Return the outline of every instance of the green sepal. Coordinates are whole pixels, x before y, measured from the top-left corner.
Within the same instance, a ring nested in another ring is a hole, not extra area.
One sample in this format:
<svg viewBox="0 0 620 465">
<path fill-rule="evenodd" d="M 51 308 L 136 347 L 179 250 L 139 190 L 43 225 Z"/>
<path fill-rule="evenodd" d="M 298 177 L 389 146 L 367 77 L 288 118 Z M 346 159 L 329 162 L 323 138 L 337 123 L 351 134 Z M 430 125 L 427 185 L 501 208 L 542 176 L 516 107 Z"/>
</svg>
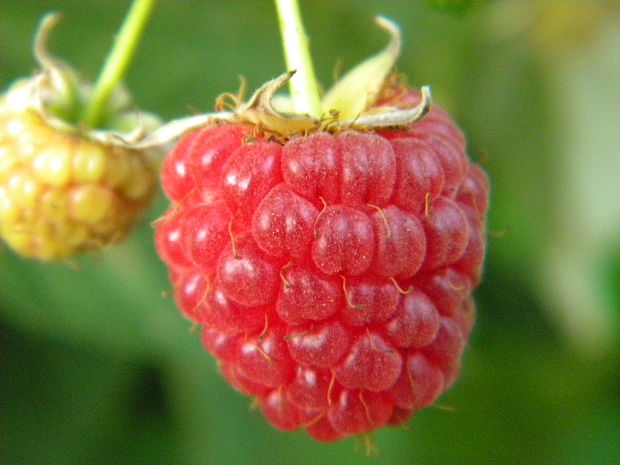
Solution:
<svg viewBox="0 0 620 465">
<path fill-rule="evenodd" d="M 379 53 L 365 60 L 347 73 L 326 93 L 321 102 L 322 111 L 326 114 L 333 110 L 337 111 L 340 119 L 345 120 L 351 119 L 361 114 L 373 104 L 382 89 L 387 78 L 390 74 L 399 56 L 401 47 L 400 32 L 397 25 L 383 17 L 376 17 L 376 23 L 390 34 L 390 41 L 387 47 Z"/>
</svg>

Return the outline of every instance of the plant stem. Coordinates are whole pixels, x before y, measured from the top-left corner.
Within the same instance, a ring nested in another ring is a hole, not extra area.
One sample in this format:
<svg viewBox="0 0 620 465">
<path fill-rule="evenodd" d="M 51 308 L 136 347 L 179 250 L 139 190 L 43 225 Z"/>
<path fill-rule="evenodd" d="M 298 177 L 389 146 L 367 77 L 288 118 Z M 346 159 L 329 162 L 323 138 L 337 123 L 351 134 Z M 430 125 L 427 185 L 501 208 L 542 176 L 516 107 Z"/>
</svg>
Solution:
<svg viewBox="0 0 620 465">
<path fill-rule="evenodd" d="M 154 5 L 155 0 L 134 0 L 134 1 L 116 38 L 114 45 L 108 56 L 97 81 L 91 98 L 87 105 L 82 119 L 89 126 L 95 128 L 101 124 L 109 97 L 122 79 L 132 59 L 143 31 Z"/>
<path fill-rule="evenodd" d="M 315 117 L 320 117 L 321 107 L 320 103 L 319 90 L 309 50 L 308 39 L 303 26 L 297 0 L 275 0 L 279 22 L 286 62 L 288 69 L 297 71 L 290 81 L 290 87 L 294 112 L 301 114 L 308 114 Z"/>
</svg>

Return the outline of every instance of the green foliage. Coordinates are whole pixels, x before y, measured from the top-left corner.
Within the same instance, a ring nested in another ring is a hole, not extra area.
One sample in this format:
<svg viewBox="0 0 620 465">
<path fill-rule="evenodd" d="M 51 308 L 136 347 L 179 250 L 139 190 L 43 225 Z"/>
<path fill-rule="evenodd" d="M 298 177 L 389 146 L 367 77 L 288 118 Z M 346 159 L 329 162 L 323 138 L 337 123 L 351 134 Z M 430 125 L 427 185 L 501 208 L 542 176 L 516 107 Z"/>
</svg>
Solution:
<svg viewBox="0 0 620 465">
<path fill-rule="evenodd" d="M 385 429 L 374 435 L 382 455 L 372 460 L 355 453 L 355 439 L 327 445 L 315 444 L 303 433 L 278 433 L 222 380 L 212 359 L 202 349 L 198 335 L 163 294 L 169 289 L 165 268 L 154 253 L 150 223 L 162 215 L 166 204 L 161 193 L 131 240 L 98 256 L 80 258 L 77 269 L 66 264 L 46 265 L 20 260 L 0 245 L 0 464 L 35 464 L 235 464 L 414 464 L 591 465 L 620 463 L 617 434 L 620 429 L 620 327 L 620 201 L 617 179 L 620 142 L 618 103 L 618 11 L 612 2 L 573 4 L 579 18 L 597 18 L 589 27 L 583 24 L 579 44 L 564 42 L 541 18 L 575 17 L 546 10 L 563 2 L 488 2 L 462 16 L 438 14 L 421 2 L 363 0 L 334 2 L 326 9 L 323 2 L 301 2 L 320 81 L 328 88 L 336 61 L 341 57 L 345 70 L 382 47 L 386 36 L 373 25 L 372 16 L 379 13 L 397 21 L 403 30 L 404 48 L 399 67 L 413 85 L 432 85 L 434 101 L 453 113 L 468 135 L 471 156 L 485 165 L 492 179 L 491 236 L 484 282 L 477 292 L 478 322 L 465 357 L 461 379 L 440 401 L 440 406 L 419 412 L 408 429 Z M 284 71 L 275 12 L 269 1 L 240 0 L 233 2 L 159 2 L 126 81 L 138 105 L 167 119 L 213 108 L 216 95 L 237 91 L 239 74 L 247 77 L 251 89 Z M 0 87 L 32 71 L 31 36 L 41 15 L 52 8 L 66 14 L 51 42 L 51 51 L 94 79 L 129 2 L 22 1 L 4 0 L 0 17 Z"/>
<path fill-rule="evenodd" d="M 468 10 L 472 7 L 485 3 L 488 0 L 422 0 L 422 1 L 435 7 L 439 9 L 453 13 L 460 14 Z"/>
</svg>

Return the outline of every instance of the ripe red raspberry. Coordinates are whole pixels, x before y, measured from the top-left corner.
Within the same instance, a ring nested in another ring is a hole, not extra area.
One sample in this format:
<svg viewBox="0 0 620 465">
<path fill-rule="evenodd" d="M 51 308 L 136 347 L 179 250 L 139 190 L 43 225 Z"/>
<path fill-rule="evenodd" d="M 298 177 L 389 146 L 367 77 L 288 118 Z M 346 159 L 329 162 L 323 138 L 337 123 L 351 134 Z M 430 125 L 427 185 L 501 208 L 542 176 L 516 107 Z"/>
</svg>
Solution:
<svg viewBox="0 0 620 465">
<path fill-rule="evenodd" d="M 485 221 L 489 188 L 484 171 L 467 159 L 463 134 L 442 110 L 433 106 L 423 119 L 399 128 L 358 130 L 326 125 L 300 134 L 275 134 L 241 120 L 208 125 L 185 136 L 163 163 L 162 186 L 173 204 L 156 227 L 156 247 L 168 267 L 177 304 L 187 318 L 201 326 L 204 347 L 218 359 L 223 376 L 240 392 L 255 397 L 268 422 L 285 431 L 304 427 L 315 440 L 330 441 L 407 421 L 415 411 L 433 403 L 456 379 L 462 352 L 473 324 L 474 306 L 470 293 L 479 282 L 485 247 Z M 381 101 L 407 109 L 419 104 L 420 93 L 387 86 Z"/>
</svg>

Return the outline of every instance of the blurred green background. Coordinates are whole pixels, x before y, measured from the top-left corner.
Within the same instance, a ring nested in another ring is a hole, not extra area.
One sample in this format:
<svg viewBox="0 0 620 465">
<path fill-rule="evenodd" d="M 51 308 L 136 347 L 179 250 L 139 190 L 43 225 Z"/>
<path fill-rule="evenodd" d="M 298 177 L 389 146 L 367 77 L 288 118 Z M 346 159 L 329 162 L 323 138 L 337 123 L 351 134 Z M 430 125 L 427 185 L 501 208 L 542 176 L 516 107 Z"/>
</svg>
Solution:
<svg viewBox="0 0 620 465">
<path fill-rule="evenodd" d="M 21 260 L 5 248 L 0 251 L 0 464 L 35 464 L 341 464 L 536 464 L 587 465 L 620 463 L 620 2 L 499 1 L 486 3 L 458 12 L 443 11 L 420 1 L 301 1 L 319 76 L 327 87 L 338 62 L 344 70 L 382 48 L 388 38 L 371 21 L 376 13 L 395 19 L 402 27 L 404 47 L 399 66 L 413 85 L 431 84 L 435 101 L 449 110 L 468 134 L 471 157 L 483 164 L 491 175 L 493 194 L 489 228 L 491 232 L 484 282 L 477 291 L 478 322 L 465 355 L 463 375 L 436 407 L 421 411 L 406 428 L 384 429 L 374 435 L 382 455 L 371 459 L 356 451 L 355 438 L 328 445 L 315 443 L 302 432 L 283 433 L 270 428 L 246 398 L 231 390 L 217 372 L 214 360 L 202 350 L 199 337 L 162 294 L 169 289 L 165 269 L 153 250 L 151 224 L 167 205 L 161 193 L 136 232 L 122 246 L 79 260 L 79 270 L 64 264 L 47 265 Z M 162 1 L 158 4 L 126 81 L 138 105 L 168 119 L 199 111 L 211 111 L 217 94 L 237 91 L 239 74 L 247 77 L 251 89 L 285 71 L 274 9 L 270 1 Z M 3 0 L 0 6 L 0 85 L 4 88 L 14 79 L 36 69 L 30 45 L 41 14 L 53 10 L 66 13 L 51 41 L 51 50 L 94 79 L 129 4 L 124 1 L 35 1 Z"/>
</svg>

